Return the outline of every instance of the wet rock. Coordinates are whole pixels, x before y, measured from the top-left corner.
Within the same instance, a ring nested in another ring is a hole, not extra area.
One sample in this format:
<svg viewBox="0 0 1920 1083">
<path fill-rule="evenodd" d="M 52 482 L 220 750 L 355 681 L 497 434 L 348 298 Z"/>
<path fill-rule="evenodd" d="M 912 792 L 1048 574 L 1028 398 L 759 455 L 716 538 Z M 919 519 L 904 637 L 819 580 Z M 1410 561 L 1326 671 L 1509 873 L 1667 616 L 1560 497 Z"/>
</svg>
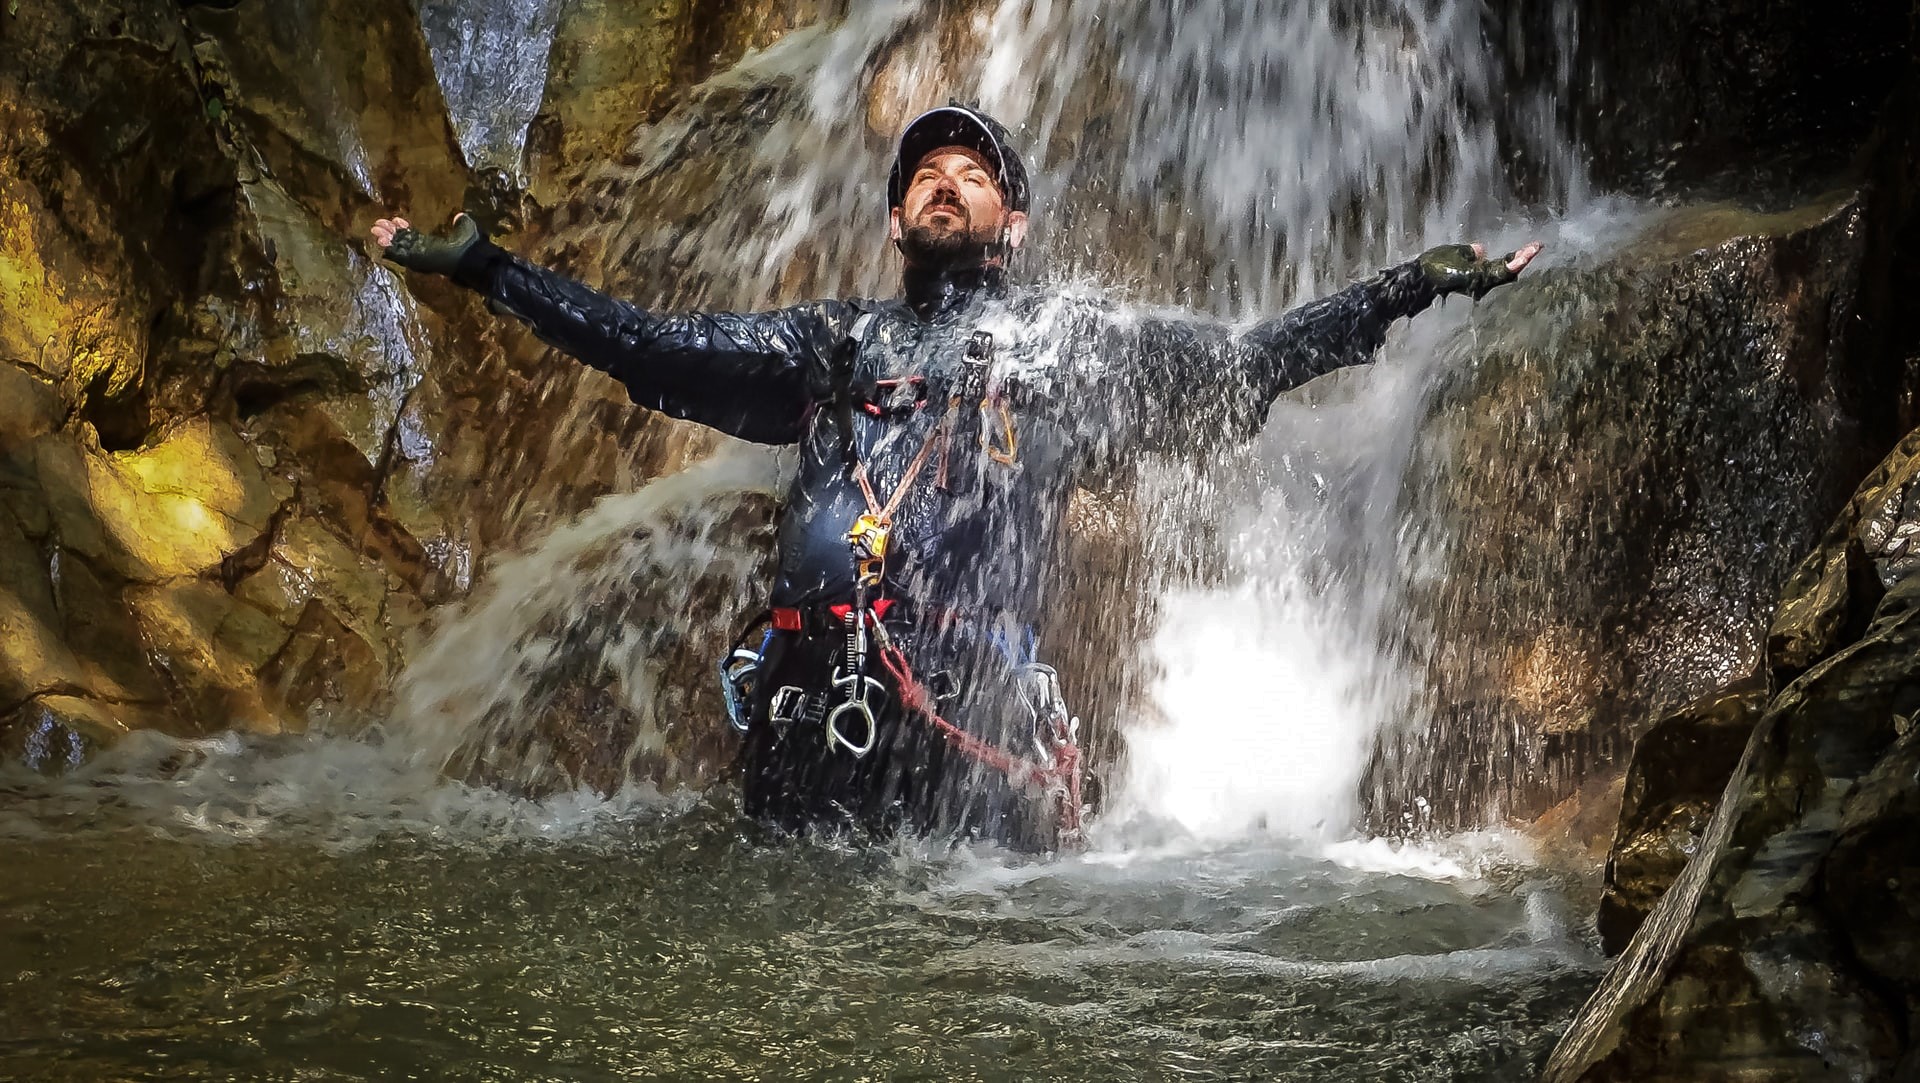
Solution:
<svg viewBox="0 0 1920 1083">
<path fill-rule="evenodd" d="M 0 761 L 18 763 L 41 773 L 57 774 L 78 766 L 102 747 L 142 724 L 140 720 L 127 721 L 125 709 L 77 696 L 55 694 L 33 698 L 0 717 Z"/>
<path fill-rule="evenodd" d="M 676 1 L 640 4 L 579 0 L 564 6 L 556 26 L 545 94 L 528 136 L 529 192 L 540 205 L 551 207 L 567 202 L 580 175 L 595 164 L 616 158 L 638 125 L 658 118 L 676 89 L 696 83 L 736 61 L 747 48 L 764 46 L 791 28 L 821 18 L 820 5 L 804 0 L 749 0 L 720 6 Z"/>
<path fill-rule="evenodd" d="M 1860 963 L 1882 981 L 1904 990 L 1911 998 L 1920 983 L 1920 877 L 1920 856 L 1913 841 L 1920 836 L 1920 729 L 1908 715 L 1900 739 L 1859 786 L 1844 808 L 1839 836 L 1824 864 L 1822 892 L 1848 920 L 1839 923 Z"/>
<path fill-rule="evenodd" d="M 0 712 L 31 699 L 54 695 L 75 696 L 114 705 L 116 725 L 95 733 L 116 733 L 129 726 L 170 726 L 174 720 L 165 708 L 166 692 L 148 662 L 143 636 L 114 587 L 103 581 L 82 558 L 53 544 L 44 523 L 31 537 L 16 515 L 0 513 Z M 26 511 L 34 506 L 23 502 L 15 507 Z"/>
<path fill-rule="evenodd" d="M 181 424 L 160 442 L 142 451 L 102 454 L 84 449 L 62 436 L 44 437 L 35 447 L 39 479 L 59 542 L 119 579 L 148 582 L 208 573 L 266 532 L 290 488 L 264 474 L 253 453 L 230 428 L 201 419 Z"/>
<path fill-rule="evenodd" d="M 58 689 L 84 688 L 85 676 L 81 663 L 65 640 L 62 623 L 54 599 L 47 553 L 28 539 L 13 516 L 0 513 L 0 707 L 17 704 L 36 695 Z"/>
<path fill-rule="evenodd" d="M 234 394 L 241 410 L 250 415 L 289 399 L 301 400 L 306 408 L 326 413 L 372 466 L 382 462 L 401 407 L 419 380 L 427 351 L 414 302 L 392 268 L 373 263 L 270 180 L 243 185 L 243 195 L 262 244 L 272 246 L 273 256 L 268 282 L 277 297 L 270 327 L 275 334 L 263 358 L 234 376 Z"/>
<path fill-rule="evenodd" d="M 263 567 L 238 585 L 234 594 L 290 629 L 299 624 L 312 603 L 326 607 L 335 621 L 354 632 L 365 644 L 386 644 L 382 617 L 390 590 L 385 573 L 378 564 L 371 564 L 312 515 L 298 515 L 286 521 Z M 383 685 L 389 675 L 387 652 L 379 650 L 371 676 Z"/>
<path fill-rule="evenodd" d="M 1916 1064 L 1914 1005 L 1920 1003 L 1914 879 L 1920 875 L 1920 852 L 1912 844 L 1920 787 L 1913 718 L 1920 709 L 1920 578 L 1892 542 L 1909 516 L 1905 498 L 1919 444 L 1909 438 L 1863 485 L 1794 582 L 1802 599 L 1849 558 L 1871 560 L 1881 593 L 1854 639 L 1821 633 L 1824 653 L 1767 705 L 1691 860 L 1653 909 L 1554 1053 L 1545 1077 L 1549 1081 L 1729 1078 L 1903 1078 Z M 1840 591 L 1847 606 L 1867 604 L 1857 595 Z M 1783 615 L 1799 621 L 1811 605 Z"/>
<path fill-rule="evenodd" d="M 309 726 L 334 732 L 351 732 L 376 718 L 389 698 L 385 655 L 344 624 L 326 605 L 311 603 L 305 607 L 284 646 L 260 673 L 265 684 Z"/>
<path fill-rule="evenodd" d="M 0 363 L 0 453 L 49 432 L 63 423 L 65 412 L 57 394 L 45 379 L 31 374 L 19 366 Z"/>
<path fill-rule="evenodd" d="M 1867 469 L 1862 443 L 1880 399 L 1872 374 L 1848 363 L 1847 344 L 1863 260 L 1862 206 L 1857 196 L 1840 191 L 1778 215 L 1710 205 L 1670 213 L 1603 261 L 1544 271 L 1480 302 L 1473 335 L 1453 342 L 1456 380 L 1438 395 L 1428 432 L 1438 452 L 1411 474 L 1406 498 L 1426 505 L 1423 521 L 1447 524 L 1447 576 L 1413 587 L 1416 606 L 1437 634 L 1429 669 L 1439 720 L 1430 736 L 1384 750 L 1373 784 L 1383 798 L 1375 825 L 1391 830 L 1413 794 L 1427 796 L 1442 823 L 1472 823 L 1503 816 L 1532 817 L 1624 760 L 1637 728 L 1755 671 L 1780 586 Z"/>
<path fill-rule="evenodd" d="M 154 661 L 199 732 L 208 733 L 230 728 L 266 733 L 302 729 L 301 722 L 264 696 L 258 677 L 287 641 L 288 631 L 264 613 L 235 599 L 214 581 L 186 580 L 129 589 L 126 597 L 148 640 Z"/>
<path fill-rule="evenodd" d="M 1826 172 L 1866 137 L 1883 102 L 1909 64 L 1911 5 L 1891 0 L 1847 0 L 1830 6 L 1754 0 L 1673 3 L 1630 0 L 1623 4 L 1582 4 L 1566 14 L 1578 21 L 1579 67 L 1590 76 L 1572 88 L 1586 106 L 1576 112 L 1602 178 L 1668 192 L 1714 182 L 1754 190 L 1764 169 L 1775 180 Z"/>
<path fill-rule="evenodd" d="M 100 577 L 85 560 L 71 553 L 56 552 L 51 562 L 54 601 L 60 618 L 61 636 L 78 661 L 82 677 L 78 687 L 103 700 L 124 704 L 139 704 L 156 707 L 166 702 L 167 691 L 148 659 L 148 643 L 118 589 Z"/>
<path fill-rule="evenodd" d="M 203 76 L 225 115 L 286 191 L 339 235 L 357 235 L 366 223 L 355 216 L 372 203 L 408 208 L 427 222 L 444 220 L 460 207 L 466 177 L 429 54 L 411 5 L 393 5 L 371 0 L 321 0 L 282 9 L 260 5 L 191 5 L 186 11 Z"/>
<path fill-rule="evenodd" d="M 182 234 L 193 229 L 193 215 L 183 212 L 229 175 L 205 116 L 176 15 L 163 8 L 81 2 L 6 20 L 4 53 L 0 53 L 0 359 L 32 367 L 58 382 L 69 401 L 89 410 L 108 408 L 138 390 L 150 351 L 152 325 L 192 266 L 182 255 Z"/>
<path fill-rule="evenodd" d="M 1609 776 L 1602 773 L 1589 778 L 1579 790 L 1534 819 L 1516 825 L 1535 845 L 1544 863 L 1568 875 L 1573 882 L 1592 885 L 1592 897 L 1598 898 L 1602 886 L 1593 873 L 1606 862 L 1610 825 L 1620 820 L 1626 780 L 1624 775 Z"/>
<path fill-rule="evenodd" d="M 1708 823 L 1769 696 L 1763 680 L 1709 695 L 1655 722 L 1635 743 L 1605 876 L 1605 889 L 1599 905 L 1597 923 L 1603 946 L 1610 955 L 1623 950 L 1648 913 L 1698 849 Z"/>
</svg>

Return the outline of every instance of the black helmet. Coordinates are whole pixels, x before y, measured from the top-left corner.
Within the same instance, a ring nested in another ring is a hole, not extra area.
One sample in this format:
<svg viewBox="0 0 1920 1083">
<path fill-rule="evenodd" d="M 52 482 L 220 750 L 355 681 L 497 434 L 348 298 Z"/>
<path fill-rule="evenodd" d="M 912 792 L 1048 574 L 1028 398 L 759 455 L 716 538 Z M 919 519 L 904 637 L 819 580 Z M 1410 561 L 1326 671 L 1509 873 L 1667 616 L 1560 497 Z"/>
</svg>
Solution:
<svg viewBox="0 0 1920 1083">
<path fill-rule="evenodd" d="M 948 105 L 927 111 L 909 123 L 901 136 L 888 181 L 889 208 L 901 206 L 904 198 L 910 173 L 927 153 L 943 146 L 963 146 L 977 151 L 996 168 L 996 179 L 1008 210 L 1025 212 L 1029 209 L 1030 195 L 1027 175 L 1024 165 L 1012 147 L 1010 133 L 1003 125 L 976 109 L 951 100 Z"/>
</svg>

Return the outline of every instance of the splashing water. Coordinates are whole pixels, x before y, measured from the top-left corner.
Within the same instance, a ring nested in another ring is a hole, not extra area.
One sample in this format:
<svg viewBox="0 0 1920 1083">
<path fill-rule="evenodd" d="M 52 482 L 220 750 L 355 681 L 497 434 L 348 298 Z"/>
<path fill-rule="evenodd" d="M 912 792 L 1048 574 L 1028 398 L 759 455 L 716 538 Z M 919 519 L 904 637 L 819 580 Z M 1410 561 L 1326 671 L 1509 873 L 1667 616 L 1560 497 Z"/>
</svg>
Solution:
<svg viewBox="0 0 1920 1083">
<path fill-rule="evenodd" d="M 512 176 L 520 173 L 527 130 L 541 102 L 553 37 L 562 6 L 557 0 L 424 0 L 418 5 L 419 18 L 460 147 L 469 167 L 498 170 Z"/>
<path fill-rule="evenodd" d="M 592 785 L 611 791 L 637 776 L 685 781 L 716 765 L 718 752 L 702 762 L 688 743 L 719 738 L 715 704 L 678 699 L 670 679 L 690 667 L 704 675 L 750 599 L 764 589 L 769 536 L 766 520 L 784 468 L 780 457 L 743 445 L 731 445 L 719 454 L 630 494 L 607 497 L 590 514 L 547 535 L 539 545 L 492 568 L 479 594 L 433 638 L 399 681 L 392 733 L 423 766 L 542 792 Z M 693 725 L 704 716 L 716 725 Z"/>
</svg>

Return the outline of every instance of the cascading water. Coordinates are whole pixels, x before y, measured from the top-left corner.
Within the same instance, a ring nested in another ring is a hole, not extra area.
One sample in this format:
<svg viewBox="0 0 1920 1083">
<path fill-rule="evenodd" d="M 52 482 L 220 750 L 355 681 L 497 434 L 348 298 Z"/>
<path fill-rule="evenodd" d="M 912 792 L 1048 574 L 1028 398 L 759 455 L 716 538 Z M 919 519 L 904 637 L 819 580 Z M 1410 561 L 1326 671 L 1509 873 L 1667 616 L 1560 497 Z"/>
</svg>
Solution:
<svg viewBox="0 0 1920 1083">
<path fill-rule="evenodd" d="M 631 494 L 609 497 L 584 518 L 551 533 L 540 546 L 492 568 L 487 585 L 461 618 L 448 624 L 409 668 L 398 689 L 393 740 L 423 766 L 542 792 L 591 786 L 610 792 L 633 778 L 686 784 L 721 757 L 696 754 L 721 736 L 720 728 L 694 722 L 719 710 L 712 696 L 686 696 L 673 679 L 690 668 L 704 675 L 769 575 L 766 517 L 779 490 L 780 464 L 776 456 L 736 447 Z M 706 617 L 691 628 L 690 613 Z"/>
<path fill-rule="evenodd" d="M 561 6 L 558 0 L 518 0 L 512 4 L 467 0 L 420 0 L 417 9 L 462 152 L 469 166 L 518 174 L 528 126 L 538 109 L 546 78 L 548 57 Z"/>
</svg>

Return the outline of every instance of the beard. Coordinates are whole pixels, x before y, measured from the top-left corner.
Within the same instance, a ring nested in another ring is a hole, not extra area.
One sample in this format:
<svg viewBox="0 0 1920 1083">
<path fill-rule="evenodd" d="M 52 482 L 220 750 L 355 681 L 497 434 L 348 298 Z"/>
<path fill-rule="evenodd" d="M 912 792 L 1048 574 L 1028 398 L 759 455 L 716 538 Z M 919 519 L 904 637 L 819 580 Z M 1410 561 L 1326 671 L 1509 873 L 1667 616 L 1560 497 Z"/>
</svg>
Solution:
<svg viewBox="0 0 1920 1083">
<path fill-rule="evenodd" d="M 909 226 L 903 230 L 898 246 L 909 262 L 924 266 L 945 267 L 979 266 L 985 263 L 997 252 L 999 237 L 996 231 L 974 229 L 964 209 L 947 206 L 960 220 L 960 225 L 948 228 L 922 223 Z"/>
</svg>

